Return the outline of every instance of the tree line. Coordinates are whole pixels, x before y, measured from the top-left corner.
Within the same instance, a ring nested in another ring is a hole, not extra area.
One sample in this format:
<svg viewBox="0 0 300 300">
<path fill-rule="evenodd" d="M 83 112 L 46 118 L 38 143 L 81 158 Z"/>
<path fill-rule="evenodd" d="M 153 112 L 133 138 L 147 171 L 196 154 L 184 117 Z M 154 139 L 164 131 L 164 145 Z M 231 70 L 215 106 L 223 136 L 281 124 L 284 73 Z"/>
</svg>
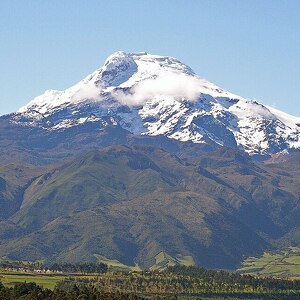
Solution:
<svg viewBox="0 0 300 300">
<path fill-rule="evenodd" d="M 53 271 L 57 271 L 67 273 L 104 273 L 108 271 L 108 267 L 106 264 L 102 263 L 89 263 L 85 262 L 87 263 L 69 264 L 71 263 L 57 264 L 59 263 L 53 264 L 50 268 L 49 266 L 49 270 Z"/>
<path fill-rule="evenodd" d="M 45 289 L 41 287 L 35 283 L 16 283 L 14 287 L 10 288 L 6 287 L 0 282 L 0 300 L 80 300 L 145 300 L 145 298 L 134 294 L 128 294 L 120 292 L 107 292 L 102 290 L 98 290 L 91 286 L 85 285 L 80 288 L 76 285 L 73 285 L 71 290 L 67 291 L 56 289 L 53 290 Z M 169 297 L 155 297 L 155 300 L 174 300 L 178 298 L 171 296 Z M 149 300 L 152 298 L 146 298 Z"/>
<path fill-rule="evenodd" d="M 103 264 L 84 263 L 80 264 L 56 264 L 51 267 L 52 270 L 73 273 L 79 272 L 94 273 L 96 276 L 90 277 L 70 276 L 57 283 L 54 292 L 40 287 L 33 283 L 17 284 L 12 288 L 4 287 L 1 283 L 0 288 L 0 300 L 31 299 L 60 299 L 64 300 L 81 299 L 95 300 L 100 299 L 143 299 L 144 296 L 151 297 L 175 297 L 176 295 L 201 299 L 229 299 L 292 300 L 300 300 L 300 280 L 279 279 L 266 277 L 262 278 L 253 276 L 218 270 L 208 270 L 204 268 L 194 267 L 178 266 L 170 267 L 162 271 L 125 272 L 117 271 L 108 271 L 107 265 Z"/>
<path fill-rule="evenodd" d="M 50 266 L 45 266 L 40 262 L 33 262 L 13 261 L 9 261 L 5 260 L 0 262 L 0 268 L 7 269 L 22 269 L 30 271 L 39 270 L 43 270 L 47 271 L 49 270 L 54 272 L 73 273 L 104 273 L 108 271 L 108 267 L 107 264 L 101 263 L 95 263 L 89 262 L 72 264 L 70 263 L 56 263 Z"/>
<path fill-rule="evenodd" d="M 73 284 L 69 286 L 67 290 L 62 290 L 57 288 L 53 290 L 45 289 L 34 283 L 16 283 L 13 288 L 5 287 L 0 281 L 0 300 L 147 300 L 176 300 L 178 299 L 176 295 L 161 296 L 157 295 L 146 297 L 131 293 L 124 293 L 119 291 L 111 292 L 100 290 L 91 285 L 79 285 Z M 193 298 L 196 300 L 223 300 L 227 299 L 234 300 L 248 299 L 255 300 L 299 300 L 299 294 L 278 294 L 274 293 L 270 294 L 236 293 L 235 294 L 215 293 L 206 293 Z"/>
<path fill-rule="evenodd" d="M 131 293 L 141 295 L 178 295 L 186 297 L 199 297 L 217 299 L 255 299 L 266 300 L 285 299 L 289 300 L 300 299 L 300 292 L 299 281 L 286 280 L 267 278 L 256 278 L 252 276 L 244 275 L 222 271 L 189 269 L 184 267 L 180 270 L 168 269 L 162 272 L 108 272 L 97 276 L 91 279 L 85 278 L 73 277 L 67 278 L 59 282 L 57 286 L 60 290 L 69 291 L 75 285 L 78 287 L 88 285 L 92 286 L 98 290 L 104 290 L 110 292 L 120 291 L 124 293 Z"/>
<path fill-rule="evenodd" d="M 300 280 L 293 280 L 280 278 L 266 277 L 259 277 L 251 275 L 245 274 L 240 274 L 236 272 L 229 272 L 222 270 L 211 270 L 199 267 L 189 266 L 190 267 L 177 265 L 175 266 L 169 267 L 163 272 L 166 274 L 171 274 L 175 276 L 179 276 L 195 278 L 200 278 L 204 281 L 210 283 L 220 283 L 224 284 L 246 286 L 250 286 L 256 289 L 281 290 L 300 290 Z"/>
</svg>

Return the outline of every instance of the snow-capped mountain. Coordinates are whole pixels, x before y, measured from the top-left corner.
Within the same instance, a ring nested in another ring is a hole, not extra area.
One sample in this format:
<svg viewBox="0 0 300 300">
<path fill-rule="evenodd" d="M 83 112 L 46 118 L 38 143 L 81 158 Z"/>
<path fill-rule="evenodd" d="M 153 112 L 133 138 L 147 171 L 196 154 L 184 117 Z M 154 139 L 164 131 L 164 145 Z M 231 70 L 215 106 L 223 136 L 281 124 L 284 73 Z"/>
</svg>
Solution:
<svg viewBox="0 0 300 300">
<path fill-rule="evenodd" d="M 300 118 L 294 117 L 251 100 L 232 94 L 197 76 L 192 69 L 174 58 L 143 53 L 133 53 L 117 52 L 108 57 L 103 66 L 78 83 L 64 91 L 49 90 L 34 99 L 12 116 L 11 122 L 24 126 L 37 126 L 49 131 L 63 131 L 70 127 L 81 126 L 87 123 L 99 123 L 99 129 L 109 125 L 119 125 L 135 134 L 152 135 L 164 135 L 170 138 L 182 141 L 191 141 L 195 143 L 204 143 L 209 140 L 221 145 L 240 148 L 252 155 L 257 154 L 268 155 L 282 151 L 300 148 Z"/>
</svg>

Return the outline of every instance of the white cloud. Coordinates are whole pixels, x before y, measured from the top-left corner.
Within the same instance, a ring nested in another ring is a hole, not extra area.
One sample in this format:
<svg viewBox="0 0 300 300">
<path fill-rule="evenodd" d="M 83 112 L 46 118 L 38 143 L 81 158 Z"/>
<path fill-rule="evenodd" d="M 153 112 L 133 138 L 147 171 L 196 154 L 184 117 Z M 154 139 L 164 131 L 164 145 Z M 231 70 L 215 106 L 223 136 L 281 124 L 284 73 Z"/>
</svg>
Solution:
<svg viewBox="0 0 300 300">
<path fill-rule="evenodd" d="M 130 93 L 125 93 L 119 90 L 112 93 L 113 96 L 120 102 L 127 105 L 138 105 L 143 103 L 155 97 L 166 96 L 171 96 L 179 100 L 183 98 L 192 101 L 196 101 L 201 93 L 201 80 L 197 78 L 188 75 L 180 74 L 182 75 L 177 74 L 167 73 L 158 77 L 159 78 L 145 80 L 139 83 L 135 86 L 130 89 Z"/>
<path fill-rule="evenodd" d="M 101 86 L 96 86 L 94 82 L 91 80 L 80 88 L 72 97 L 72 100 L 76 102 L 77 102 L 81 101 L 85 99 L 94 100 L 99 100 L 100 98 L 100 92 L 102 88 Z"/>
</svg>

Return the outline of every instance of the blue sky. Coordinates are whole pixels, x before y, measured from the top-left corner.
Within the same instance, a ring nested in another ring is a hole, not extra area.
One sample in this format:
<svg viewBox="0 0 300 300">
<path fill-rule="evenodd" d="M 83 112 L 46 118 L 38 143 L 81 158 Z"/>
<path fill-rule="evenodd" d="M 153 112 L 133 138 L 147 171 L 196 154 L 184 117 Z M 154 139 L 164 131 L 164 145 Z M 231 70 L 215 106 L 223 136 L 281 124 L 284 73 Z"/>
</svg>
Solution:
<svg viewBox="0 0 300 300">
<path fill-rule="evenodd" d="M 300 58 L 300 1 L 258 0 L 162 0 L 83 1 L 69 0 L 0 0 L 0 85 L 1 89 L 0 106 L 0 114 L 15 111 L 36 96 L 48 89 L 64 89 L 72 85 L 102 65 L 107 56 L 118 50 L 133 52 L 145 51 L 154 54 L 174 56 L 190 66 L 199 75 L 227 90 L 245 97 L 251 98 L 300 117 Z"/>
</svg>

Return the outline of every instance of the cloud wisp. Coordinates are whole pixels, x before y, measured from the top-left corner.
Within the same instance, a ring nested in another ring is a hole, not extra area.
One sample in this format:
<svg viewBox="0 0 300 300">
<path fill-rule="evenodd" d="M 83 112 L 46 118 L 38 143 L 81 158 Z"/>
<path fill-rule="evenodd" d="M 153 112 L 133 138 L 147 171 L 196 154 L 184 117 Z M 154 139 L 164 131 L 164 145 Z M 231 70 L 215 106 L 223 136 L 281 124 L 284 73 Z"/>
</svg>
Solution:
<svg viewBox="0 0 300 300">
<path fill-rule="evenodd" d="M 196 101 L 199 97 L 201 93 L 201 88 L 203 89 L 200 79 L 188 75 L 180 74 L 165 74 L 155 78 L 151 78 L 140 82 L 131 88 L 129 92 L 127 93 L 121 90 L 113 91 L 112 96 L 117 99 L 120 103 L 131 106 L 140 105 L 151 99 L 158 97 L 164 97 L 162 96 L 173 97 L 179 101 L 184 98 L 190 101 Z"/>
</svg>

